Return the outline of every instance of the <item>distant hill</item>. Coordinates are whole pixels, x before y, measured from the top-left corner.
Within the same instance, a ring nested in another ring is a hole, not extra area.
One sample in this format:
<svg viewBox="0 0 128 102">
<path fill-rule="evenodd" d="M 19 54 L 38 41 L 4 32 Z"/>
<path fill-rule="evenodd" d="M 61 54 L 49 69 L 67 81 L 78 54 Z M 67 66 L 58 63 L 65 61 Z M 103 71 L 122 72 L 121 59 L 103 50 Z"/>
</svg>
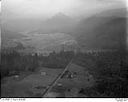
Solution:
<svg viewBox="0 0 128 102">
<path fill-rule="evenodd" d="M 121 47 L 125 45 L 126 37 L 126 13 L 125 9 L 114 9 L 112 10 L 108 10 L 95 15 L 87 19 L 85 19 L 80 22 L 72 33 L 73 36 L 75 36 L 78 42 L 81 47 L 81 48 L 86 49 L 116 49 Z"/>
<path fill-rule="evenodd" d="M 41 27 L 34 32 L 36 32 L 44 34 L 47 33 L 66 33 L 70 31 L 76 23 L 76 21 L 68 16 L 62 13 L 57 13 L 57 14 L 43 22 L 42 23 L 40 26 Z"/>
</svg>

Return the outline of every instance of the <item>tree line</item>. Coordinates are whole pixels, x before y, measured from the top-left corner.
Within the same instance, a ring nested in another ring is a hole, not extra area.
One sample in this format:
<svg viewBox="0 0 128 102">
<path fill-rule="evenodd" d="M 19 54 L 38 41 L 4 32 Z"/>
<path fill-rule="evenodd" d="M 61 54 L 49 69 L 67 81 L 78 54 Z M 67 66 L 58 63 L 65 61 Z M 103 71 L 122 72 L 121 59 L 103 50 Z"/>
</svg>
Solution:
<svg viewBox="0 0 128 102">
<path fill-rule="evenodd" d="M 25 71 L 25 72 L 29 71 L 32 72 L 36 71 L 39 67 L 54 68 L 62 68 L 66 67 L 66 66 L 72 58 L 74 54 L 74 52 L 72 51 L 62 51 L 58 53 L 54 52 L 54 51 L 47 56 L 45 56 L 42 54 L 38 55 L 37 53 L 24 55 L 14 50 L 15 51 L 8 52 L 4 51 L 6 52 L 1 52 L 1 66 L 0 64 L 1 68 L 0 67 L 1 74 L 1 78 L 8 76 L 13 76 L 11 75 L 19 74 L 21 72 Z"/>
<path fill-rule="evenodd" d="M 125 55 L 122 55 L 124 54 L 118 51 L 115 51 L 111 52 L 101 52 L 85 53 L 81 53 L 77 54 L 76 59 L 75 57 L 74 63 L 78 64 L 79 65 L 84 67 L 88 70 L 90 74 L 92 74 L 95 79 L 96 82 L 94 86 L 90 88 L 83 88 L 81 92 L 86 95 L 90 97 L 127 97 L 128 95 L 128 82 L 127 84 L 128 76 L 128 63 L 127 61 L 128 57 L 128 53 L 125 53 Z"/>
</svg>

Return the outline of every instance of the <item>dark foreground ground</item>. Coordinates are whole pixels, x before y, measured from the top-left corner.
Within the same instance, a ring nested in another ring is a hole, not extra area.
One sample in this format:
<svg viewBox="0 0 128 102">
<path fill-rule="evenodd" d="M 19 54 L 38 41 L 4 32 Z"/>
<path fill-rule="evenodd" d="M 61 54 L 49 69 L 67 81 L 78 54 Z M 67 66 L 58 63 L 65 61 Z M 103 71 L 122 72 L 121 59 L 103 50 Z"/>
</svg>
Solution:
<svg viewBox="0 0 128 102">
<path fill-rule="evenodd" d="M 39 67 L 38 70 L 32 72 L 28 71 L 29 72 L 25 71 L 19 73 L 18 75 L 14 75 L 2 78 L 1 82 L 1 97 L 85 97 L 127 97 L 128 95 L 128 89 L 127 78 L 128 78 L 127 74 L 128 70 L 127 71 L 128 66 L 127 61 L 127 57 L 123 58 L 121 54 L 117 52 L 93 52 L 89 53 L 81 53 L 77 54 L 73 61 L 65 72 L 61 77 L 56 83 L 55 85 L 50 84 L 62 73 L 64 69 L 62 68 L 55 68 Z M 51 88 L 47 93 L 46 90 L 49 86 L 53 86 Z M 43 94 L 45 91 L 46 93 L 45 95 Z"/>
<path fill-rule="evenodd" d="M 55 79 L 63 70 L 61 69 L 55 69 L 43 68 L 39 68 L 41 69 L 36 72 L 32 73 L 22 73 L 16 79 L 16 74 L 15 76 L 7 77 L 3 79 L 3 82 L 1 86 L 1 96 L 4 97 L 43 97 L 42 95 L 43 93 L 46 89 Z M 56 86 L 53 86 L 52 93 L 53 94 L 52 96 L 50 91 L 47 96 L 48 97 L 56 97 L 56 94 L 63 95 L 61 94 L 65 95 L 60 97 L 77 97 L 77 93 L 80 89 L 82 87 L 89 87 L 93 86 L 94 82 L 93 76 L 86 71 L 85 72 L 85 68 L 77 65 L 75 64 L 71 64 L 69 71 L 73 73 L 73 72 L 77 72 L 77 75 L 72 78 L 70 78 L 67 74 L 67 76 L 65 75 L 58 81 Z M 41 75 L 41 72 L 46 72 L 45 75 Z M 86 95 L 83 95 L 79 94 L 79 96 L 84 97 L 86 97 Z M 24 74 L 24 76 L 22 75 Z"/>
<path fill-rule="evenodd" d="M 75 57 L 73 62 L 66 72 L 61 78 L 52 88 L 45 96 L 46 97 L 83 97 L 81 98 L 90 97 L 112 97 L 110 98 L 117 97 L 127 97 L 128 95 L 128 81 L 127 83 L 128 77 L 128 65 L 127 61 L 128 59 L 127 54 L 122 53 L 114 51 L 110 52 L 94 52 L 84 53 L 80 53 Z"/>
<path fill-rule="evenodd" d="M 1 96 L 4 97 L 41 97 L 41 96 L 44 91 L 57 76 L 57 75 L 61 73 L 62 69 L 56 69 L 58 70 L 46 68 L 39 68 L 41 69 L 36 72 L 30 73 L 25 73 L 24 72 L 25 76 L 21 76 L 24 74 L 19 75 L 19 76 L 17 79 L 15 76 L 7 77 L 3 79 L 4 81 L 1 85 Z M 45 72 L 45 74 L 43 75 L 41 75 L 41 72 Z"/>
</svg>

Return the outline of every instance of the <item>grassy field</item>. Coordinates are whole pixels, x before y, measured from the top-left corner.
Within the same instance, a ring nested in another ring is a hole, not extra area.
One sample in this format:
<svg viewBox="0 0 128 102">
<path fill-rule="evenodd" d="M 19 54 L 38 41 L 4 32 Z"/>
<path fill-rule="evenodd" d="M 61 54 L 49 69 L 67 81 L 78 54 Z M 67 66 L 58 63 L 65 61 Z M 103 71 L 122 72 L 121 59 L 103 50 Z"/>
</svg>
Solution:
<svg viewBox="0 0 128 102">
<path fill-rule="evenodd" d="M 21 74 L 18 78 L 16 78 L 13 76 L 4 78 L 5 82 L 4 81 L 1 85 L 1 97 L 43 97 L 41 96 L 44 91 L 49 84 L 50 86 L 50 84 L 58 75 L 59 74 L 60 74 L 63 69 L 54 69 L 44 68 L 40 68 L 37 72 L 31 73 L 26 73 L 26 75 Z M 41 75 L 41 72 L 46 72 L 46 75 Z"/>
<path fill-rule="evenodd" d="M 72 78 L 70 78 L 64 77 L 59 80 L 55 86 L 53 86 L 53 87 L 48 94 L 48 97 L 54 97 L 52 96 L 57 97 L 86 97 L 88 96 L 79 94 L 80 89 L 93 86 L 95 82 L 93 77 L 86 69 L 86 68 L 79 66 L 73 63 L 72 63 L 68 70 L 68 71 L 72 73 L 76 72 L 78 74 L 76 75 Z M 49 94 L 52 93 L 57 93 L 53 95 L 54 94 Z"/>
</svg>

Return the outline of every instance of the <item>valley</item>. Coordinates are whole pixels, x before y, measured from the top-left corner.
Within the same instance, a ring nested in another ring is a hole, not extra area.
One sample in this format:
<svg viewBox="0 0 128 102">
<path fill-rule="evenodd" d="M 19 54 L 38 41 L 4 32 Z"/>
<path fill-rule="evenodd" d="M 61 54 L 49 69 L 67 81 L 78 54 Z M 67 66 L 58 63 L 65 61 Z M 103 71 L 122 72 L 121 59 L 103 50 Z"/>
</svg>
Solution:
<svg viewBox="0 0 128 102">
<path fill-rule="evenodd" d="M 62 50 L 68 51 L 72 51 L 77 49 L 77 42 L 71 35 L 63 33 L 57 33 L 53 34 L 21 34 L 26 36 L 19 39 L 13 39 L 9 40 L 5 43 L 3 43 L 3 47 L 16 47 L 19 45 L 17 44 L 22 44 L 23 47 L 25 47 L 25 49 L 18 49 L 19 52 L 28 53 L 36 52 L 39 53 L 49 53 L 54 51 L 56 52 L 60 52 Z"/>
</svg>

